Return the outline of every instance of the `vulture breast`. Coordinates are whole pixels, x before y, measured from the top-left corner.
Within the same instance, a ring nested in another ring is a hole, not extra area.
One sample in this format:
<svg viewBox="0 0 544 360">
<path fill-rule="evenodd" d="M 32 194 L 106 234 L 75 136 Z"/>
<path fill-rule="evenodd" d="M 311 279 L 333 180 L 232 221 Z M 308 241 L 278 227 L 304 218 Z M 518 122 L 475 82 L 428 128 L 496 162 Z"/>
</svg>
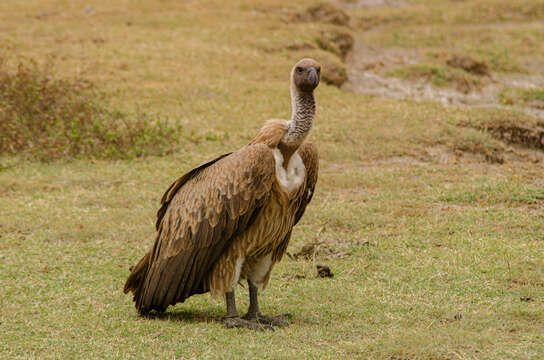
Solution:
<svg viewBox="0 0 544 360">
<path fill-rule="evenodd" d="M 305 177 L 305 166 L 298 152 L 298 151 L 293 154 L 289 160 L 287 167 L 284 167 L 284 159 L 280 150 L 277 147 L 274 151 L 274 155 L 276 172 L 276 177 L 280 185 L 287 190 L 287 192 L 291 194 L 303 184 Z"/>
</svg>

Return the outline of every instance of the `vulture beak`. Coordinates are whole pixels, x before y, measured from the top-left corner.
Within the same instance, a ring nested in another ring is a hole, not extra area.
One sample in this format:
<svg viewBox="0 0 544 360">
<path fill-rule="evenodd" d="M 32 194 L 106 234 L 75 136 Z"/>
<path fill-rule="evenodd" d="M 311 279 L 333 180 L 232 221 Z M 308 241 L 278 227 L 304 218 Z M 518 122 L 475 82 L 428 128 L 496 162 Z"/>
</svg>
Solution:
<svg viewBox="0 0 544 360">
<path fill-rule="evenodd" d="M 319 81 L 319 77 L 317 73 L 317 71 L 314 67 L 310 67 L 308 70 L 308 79 L 311 85 L 315 87 L 316 86 L 318 85 Z"/>
</svg>

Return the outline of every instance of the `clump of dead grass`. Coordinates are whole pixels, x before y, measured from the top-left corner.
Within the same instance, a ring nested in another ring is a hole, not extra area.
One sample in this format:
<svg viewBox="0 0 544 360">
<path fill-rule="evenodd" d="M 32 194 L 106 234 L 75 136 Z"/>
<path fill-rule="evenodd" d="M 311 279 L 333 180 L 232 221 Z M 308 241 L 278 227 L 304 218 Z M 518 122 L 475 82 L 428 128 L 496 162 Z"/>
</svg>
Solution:
<svg viewBox="0 0 544 360">
<path fill-rule="evenodd" d="M 133 118 L 117 110 L 109 108 L 103 104 L 105 100 L 94 88 L 90 82 L 82 79 L 60 80 L 32 61 L 19 62 L 17 71 L 9 71 L 6 66 L 0 66 L 0 152 L 17 155 L 41 161 L 49 161 L 64 157 L 125 158 L 162 154 L 168 151 L 178 138 L 179 128 L 168 124 L 166 121 L 154 120 L 145 114 L 139 113 Z"/>
<path fill-rule="evenodd" d="M 468 123 L 462 123 L 466 126 L 470 126 L 488 133 L 494 137 L 504 141 L 509 144 L 513 144 L 532 149 L 540 150 L 544 151 L 544 122 L 519 114 L 518 115 L 512 114 L 507 115 L 497 112 L 494 116 L 484 119 L 476 119 Z"/>
<path fill-rule="evenodd" d="M 478 60 L 466 55 L 454 55 L 446 61 L 447 65 L 454 68 L 458 68 L 462 69 L 467 72 L 482 76 L 489 76 L 490 74 L 488 64 L 484 61 Z"/>
<path fill-rule="evenodd" d="M 339 27 L 335 26 L 321 31 L 320 36 L 316 40 L 318 46 L 322 49 L 333 53 L 340 57 L 341 59 L 345 59 L 346 55 L 352 48 L 354 44 L 354 37 L 347 28 L 343 27 Z"/>
<path fill-rule="evenodd" d="M 334 5 L 329 3 L 325 3 L 321 2 L 311 6 L 296 14 L 293 19 L 294 21 L 307 22 L 317 22 L 328 23 L 336 25 L 341 25 L 345 26 L 349 25 L 350 20 L 350 16 L 346 12 Z"/>
</svg>

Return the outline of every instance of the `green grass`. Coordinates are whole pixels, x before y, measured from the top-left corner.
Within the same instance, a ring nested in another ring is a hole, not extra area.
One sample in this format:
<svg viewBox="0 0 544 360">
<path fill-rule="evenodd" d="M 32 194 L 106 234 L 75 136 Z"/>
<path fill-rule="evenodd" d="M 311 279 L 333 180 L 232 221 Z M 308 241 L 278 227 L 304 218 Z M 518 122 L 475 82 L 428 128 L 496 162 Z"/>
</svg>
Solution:
<svg viewBox="0 0 544 360">
<path fill-rule="evenodd" d="M 168 118 L 184 128 L 177 150 L 162 156 L 120 160 L 79 158 L 41 163 L 2 153 L 0 172 L 0 358 L 251 358 L 492 359 L 541 359 L 544 355 L 544 204 L 542 163 L 508 161 L 501 165 L 471 158 L 445 162 L 429 159 L 429 153 L 436 150 L 489 153 L 507 147 L 487 128 L 494 123 L 536 123 L 534 119 L 510 111 L 445 107 L 434 103 L 388 100 L 359 96 L 322 83 L 317 91 L 318 113 L 311 137 L 320 150 L 320 177 L 314 198 L 294 233 L 289 251 L 297 252 L 304 244 L 321 240 L 348 250 L 348 257 L 319 257 L 313 261 L 285 259 L 275 267 L 269 287 L 261 296 L 263 313 L 294 313 L 291 327 L 263 333 L 222 328 L 223 301 L 202 294 L 169 309 L 165 316 L 153 319 L 138 318 L 130 297 L 121 292 L 130 267 L 144 254 L 153 241 L 155 213 L 162 193 L 174 179 L 203 160 L 246 144 L 268 118 L 287 118 L 291 112 L 287 77 L 294 61 L 309 54 L 337 57 L 320 49 L 287 50 L 288 45 L 313 41 L 322 27 L 314 22 L 290 22 L 291 15 L 311 5 L 311 1 L 164 2 L 134 1 L 131 6 L 103 0 L 93 2 L 94 15 L 84 11 L 89 2 L 65 0 L 22 2 L 12 0 L 0 3 L 0 45 L 3 52 L 47 63 L 46 55 L 54 57 L 49 69 L 62 80 L 87 79 L 104 93 L 111 107 L 129 115 L 140 109 L 153 117 Z M 315 263 L 328 264 L 335 275 L 332 279 L 315 279 Z M 246 288 L 238 287 L 239 311 L 248 306 Z M 463 3 L 443 1 L 444 10 L 454 6 L 461 12 Z M 8 56 L 7 69 L 16 72 L 17 60 Z M 511 17 L 524 15 L 514 4 Z M 481 21 L 465 16 L 465 23 Z M 365 10 L 386 14 L 384 9 Z"/>
<path fill-rule="evenodd" d="M 388 76 L 396 77 L 413 80 L 417 80 L 421 79 L 438 87 L 444 87 L 453 85 L 467 90 L 477 88 L 482 82 L 479 76 L 472 75 L 463 70 L 453 68 L 446 66 L 441 66 L 420 64 L 418 65 L 411 65 L 395 68 L 387 73 Z"/>
<path fill-rule="evenodd" d="M 544 89 L 537 89 L 515 88 L 506 88 L 499 94 L 501 101 L 505 104 L 525 104 L 536 101 L 544 101 Z"/>
</svg>

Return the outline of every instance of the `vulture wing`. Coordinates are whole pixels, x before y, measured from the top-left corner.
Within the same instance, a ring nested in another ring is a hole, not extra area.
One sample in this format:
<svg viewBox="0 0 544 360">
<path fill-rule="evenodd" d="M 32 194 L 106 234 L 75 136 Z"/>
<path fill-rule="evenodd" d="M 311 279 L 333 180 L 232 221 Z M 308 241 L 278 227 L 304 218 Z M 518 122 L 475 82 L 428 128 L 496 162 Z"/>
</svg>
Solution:
<svg viewBox="0 0 544 360">
<path fill-rule="evenodd" d="M 138 311 L 143 315 L 154 309 L 162 312 L 168 305 L 183 301 L 191 295 L 209 291 L 205 281 L 219 257 L 230 245 L 235 235 L 249 227 L 259 213 L 271 190 L 275 177 L 275 163 L 272 150 L 264 144 L 257 144 L 247 146 L 235 152 L 221 156 L 192 170 L 172 184 L 162 198 L 156 225 L 158 232 L 153 248 L 142 260 L 147 268 L 144 274 L 137 276 L 135 268 L 131 275 L 139 281 L 135 285 L 130 276 L 125 286 L 125 292 L 133 290 Z"/>
</svg>

